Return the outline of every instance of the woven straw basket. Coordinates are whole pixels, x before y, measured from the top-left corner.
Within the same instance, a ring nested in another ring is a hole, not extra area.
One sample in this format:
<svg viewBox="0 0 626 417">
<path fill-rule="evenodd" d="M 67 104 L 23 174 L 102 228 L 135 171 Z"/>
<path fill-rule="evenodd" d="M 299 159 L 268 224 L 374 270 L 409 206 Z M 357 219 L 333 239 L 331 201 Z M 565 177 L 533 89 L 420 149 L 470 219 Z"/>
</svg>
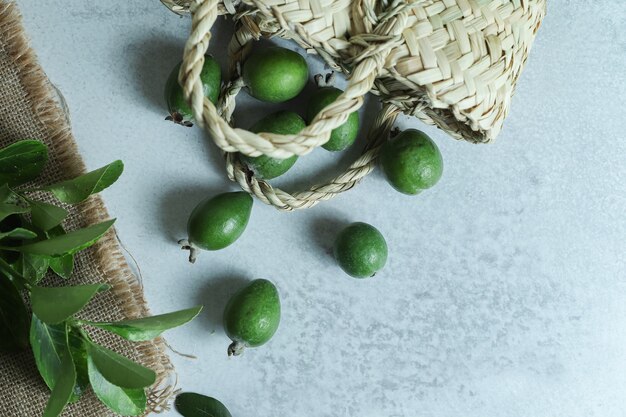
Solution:
<svg viewBox="0 0 626 417">
<path fill-rule="evenodd" d="M 192 14 L 192 31 L 186 45 L 179 79 L 197 122 L 226 154 L 228 176 L 264 202 L 283 210 L 307 208 L 351 188 L 373 169 L 380 145 L 386 140 L 397 115 L 401 112 L 415 116 L 427 124 L 434 124 L 455 138 L 477 143 L 489 142 L 497 136 L 507 115 L 513 91 L 545 12 L 545 0 L 221 0 L 161 0 L 174 11 Z M 292 39 L 311 53 L 319 54 L 332 68 L 347 74 L 347 87 L 341 96 L 317 115 L 310 125 L 296 135 L 256 134 L 231 126 L 236 97 L 243 86 L 240 68 L 254 40 L 273 36 Z M 329 140 L 330 132 L 345 122 L 349 114 L 359 109 L 368 91 L 378 95 L 382 103 L 382 110 L 369 131 L 367 144 L 361 156 L 343 173 L 326 184 L 313 186 L 309 190 L 290 194 L 256 178 L 236 157 L 237 152 L 252 156 L 265 155 L 280 158 L 306 154 Z M 229 45 L 230 79 L 223 87 L 217 107 L 204 97 L 199 77 L 211 36 L 211 28 L 219 14 L 231 14 L 237 28 Z"/>
</svg>

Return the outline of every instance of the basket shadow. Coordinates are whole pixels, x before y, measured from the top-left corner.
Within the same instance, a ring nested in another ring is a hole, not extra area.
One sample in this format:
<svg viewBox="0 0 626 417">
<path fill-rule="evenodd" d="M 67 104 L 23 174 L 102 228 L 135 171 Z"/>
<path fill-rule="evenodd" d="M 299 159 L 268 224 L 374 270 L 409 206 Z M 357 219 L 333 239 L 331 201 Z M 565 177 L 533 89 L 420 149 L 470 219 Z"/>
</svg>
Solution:
<svg viewBox="0 0 626 417">
<path fill-rule="evenodd" d="M 187 39 L 184 32 L 173 38 L 171 33 L 165 30 L 159 31 L 151 31 L 149 35 L 142 39 L 134 40 L 124 48 L 124 53 L 130 55 L 128 59 L 132 78 L 132 85 L 136 90 L 137 95 L 143 98 L 153 109 L 163 109 L 164 119 L 167 114 L 164 97 L 164 88 L 167 78 L 175 65 L 182 60 L 184 47 Z M 225 19 L 218 19 L 212 31 L 213 38 L 207 52 L 215 57 L 220 64 L 223 76 L 225 77 L 228 60 L 227 48 L 222 48 L 218 45 L 226 45 L 233 33 L 232 22 Z"/>
<path fill-rule="evenodd" d="M 209 279 L 197 290 L 196 303 L 204 305 L 204 309 L 199 318 L 203 327 L 215 331 L 222 328 L 223 315 L 224 309 L 231 296 L 237 291 L 249 283 L 251 279 L 245 278 L 245 272 L 235 272 L 227 275 L 219 276 Z M 228 344 L 225 342 L 225 349 Z"/>
<path fill-rule="evenodd" d="M 366 144 L 366 141 L 369 129 L 381 107 L 377 99 L 373 96 L 368 96 L 360 112 L 360 125 L 359 132 L 354 144 L 346 150 L 337 152 L 330 152 L 322 148 L 315 149 L 311 155 L 315 160 L 316 164 L 306 163 L 310 161 L 301 161 L 307 164 L 308 169 L 302 170 L 300 175 L 288 178 L 280 179 L 280 186 L 289 191 L 309 189 L 312 186 L 327 183 L 343 172 L 354 162 L 360 157 Z M 305 159 L 308 155 L 300 158 Z"/>
</svg>

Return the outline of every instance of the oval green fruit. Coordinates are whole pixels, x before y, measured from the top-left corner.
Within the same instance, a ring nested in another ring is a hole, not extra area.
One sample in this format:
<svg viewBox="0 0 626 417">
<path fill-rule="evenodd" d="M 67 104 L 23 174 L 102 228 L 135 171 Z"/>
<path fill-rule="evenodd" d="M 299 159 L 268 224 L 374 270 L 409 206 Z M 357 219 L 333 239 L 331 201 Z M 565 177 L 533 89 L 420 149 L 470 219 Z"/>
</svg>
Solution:
<svg viewBox="0 0 626 417">
<path fill-rule="evenodd" d="M 439 150 L 435 143 L 424 133 L 415 129 L 408 129 L 397 135 L 382 146 L 380 157 L 381 166 L 390 184 L 397 190 L 406 194 L 414 195 L 436 184 L 442 176 L 443 168 L 443 161 Z"/>
<path fill-rule="evenodd" d="M 183 245 L 183 249 L 190 250 L 190 263 L 195 261 L 197 249 L 212 250 L 217 250 L 227 247 L 236 241 L 244 231 L 248 223 L 253 203 L 252 197 L 247 192 L 232 192 L 221 194 L 205 199 L 196 206 L 190 215 L 187 226 L 188 239 L 179 241 Z"/>
<path fill-rule="evenodd" d="M 232 417 L 228 409 L 217 399 L 196 393 L 181 393 L 176 396 L 175 403 L 176 410 L 184 417 Z"/>
<path fill-rule="evenodd" d="M 288 111 L 280 111 L 269 115 L 254 124 L 249 130 L 256 133 L 265 132 L 279 134 L 296 134 L 306 127 L 306 123 L 298 114 Z M 257 157 L 251 157 L 241 154 L 240 158 L 254 173 L 257 178 L 264 179 L 273 179 L 285 173 L 294 165 L 298 158 L 297 155 L 284 159 L 273 158 L 265 155 Z"/>
<path fill-rule="evenodd" d="M 291 50 L 279 47 L 272 47 L 255 51 L 245 62 L 243 68 L 243 79 L 251 96 L 263 101 L 277 103 L 289 100 L 297 96 L 305 86 L 308 79 L 308 68 L 305 59 L 299 54 Z"/>
<path fill-rule="evenodd" d="M 334 246 L 334 256 L 341 268 L 349 275 L 356 278 L 364 278 L 374 276 L 377 272 L 383 268 L 386 263 L 388 252 L 386 241 L 380 232 L 374 227 L 368 224 L 360 222 L 356 222 L 351 224 L 341 231 L 336 239 Z"/>
<path fill-rule="evenodd" d="M 358 112 L 353 112 L 348 117 L 347 122 L 332 130 L 329 141 L 322 145 L 323 148 L 330 151 L 341 151 L 346 149 L 353 144 L 358 134 L 359 126 L 359 116 Z M 321 87 L 310 98 L 307 110 L 307 120 L 310 124 L 315 116 L 321 112 L 326 106 L 334 102 L 343 92 L 343 91 L 334 87 Z"/>
<path fill-rule="evenodd" d="M 191 109 L 188 104 L 184 99 L 183 90 L 178 81 L 178 76 L 182 62 L 181 60 L 172 70 L 166 82 L 165 89 L 165 99 L 168 107 L 169 115 L 166 119 L 187 126 L 192 126 L 193 115 Z M 218 100 L 221 86 L 221 70 L 219 65 L 215 59 L 209 55 L 205 55 L 205 61 L 200 76 L 205 95 L 212 103 L 216 104 Z"/>
<path fill-rule="evenodd" d="M 273 283 L 264 279 L 255 279 L 231 297 L 225 308 L 223 318 L 225 331 L 233 342 L 228 349 L 228 356 L 241 354 L 246 347 L 257 347 L 269 341 L 276 331 L 279 325 L 281 313 L 281 306 L 278 292 Z"/>
</svg>

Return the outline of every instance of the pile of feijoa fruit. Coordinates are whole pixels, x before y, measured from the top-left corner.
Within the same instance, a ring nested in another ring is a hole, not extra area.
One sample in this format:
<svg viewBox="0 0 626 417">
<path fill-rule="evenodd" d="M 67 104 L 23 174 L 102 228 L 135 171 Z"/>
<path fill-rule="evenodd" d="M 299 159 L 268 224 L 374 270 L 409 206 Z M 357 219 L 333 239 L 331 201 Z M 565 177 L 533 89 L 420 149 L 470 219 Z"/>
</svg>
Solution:
<svg viewBox="0 0 626 417">
<path fill-rule="evenodd" d="M 223 323 L 226 333 L 232 341 L 227 351 L 229 356 L 241 354 L 245 348 L 261 346 L 270 340 L 278 328 L 281 312 L 279 293 L 273 283 L 264 279 L 256 279 L 235 293 L 226 305 L 223 316 Z M 253 198 L 246 192 L 227 192 L 205 198 L 193 209 L 187 224 L 188 238 L 178 241 L 184 249 L 189 250 L 189 261 L 194 263 L 198 250 L 215 251 L 231 245 L 242 235 L 248 224 L 253 204 Z M 425 133 L 414 129 L 408 129 L 396 134 L 381 147 L 380 164 L 387 179 L 393 188 L 404 194 L 414 195 L 435 185 L 442 175 L 443 163 L 439 149 Z M 254 51 L 243 64 L 242 75 L 248 94 L 258 100 L 270 103 L 281 103 L 292 99 L 299 95 L 309 81 L 309 72 L 306 61 L 299 53 L 280 47 L 272 47 Z M 371 225 L 361 222 L 354 222 L 337 233 L 333 251 L 337 263 L 346 274 L 356 278 L 374 277 L 385 266 L 388 254 L 388 246 L 381 232 Z M 295 111 L 280 111 L 265 115 L 248 129 L 254 133 L 297 134 L 318 114 L 342 94 L 342 90 L 330 85 L 322 85 L 310 96 L 303 117 Z M 193 115 L 183 96 L 182 89 L 177 80 L 180 63 L 172 71 L 164 90 L 169 113 L 166 119 L 185 126 L 193 125 Z M 298 160 L 297 156 L 279 159 L 263 155 L 255 157 L 239 155 L 239 159 L 258 179 L 269 180 L 285 174 Z M 354 144 L 360 128 L 359 113 L 353 112 L 345 123 L 333 130 L 329 140 L 321 147 L 332 152 L 344 151 Z M 193 409 L 225 417 L 231 417 L 227 409 L 217 400 L 197 394 L 188 393 L 179 395 L 176 405 L 181 414 L 192 416 L 184 411 Z M 207 54 L 200 76 L 206 97 L 216 105 L 222 82 L 219 64 Z"/>
</svg>

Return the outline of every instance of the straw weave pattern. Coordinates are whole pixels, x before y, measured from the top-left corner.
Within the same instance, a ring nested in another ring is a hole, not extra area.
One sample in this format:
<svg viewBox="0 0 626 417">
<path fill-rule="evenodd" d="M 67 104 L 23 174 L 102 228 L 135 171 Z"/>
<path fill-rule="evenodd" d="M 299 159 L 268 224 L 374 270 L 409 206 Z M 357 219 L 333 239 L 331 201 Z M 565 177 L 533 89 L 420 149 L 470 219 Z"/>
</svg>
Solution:
<svg viewBox="0 0 626 417">
<path fill-rule="evenodd" d="M 192 14 L 192 31 L 186 44 L 179 80 L 198 124 L 204 128 L 219 148 L 226 152 L 228 176 L 264 202 L 285 210 L 310 207 L 352 187 L 373 169 L 379 146 L 384 142 L 395 118 L 399 112 L 415 116 L 425 123 L 437 126 L 455 138 L 477 143 L 485 143 L 494 140 L 502 128 L 516 83 L 525 64 L 535 36 L 545 14 L 545 0 L 248 0 L 161 0 L 173 11 Z M 307 127 L 296 135 L 257 134 L 232 126 L 231 117 L 235 107 L 235 95 L 244 87 L 239 70 L 253 41 L 270 35 L 292 39 L 310 53 L 319 55 L 333 68 L 346 74 L 348 82 L 343 94 L 319 113 Z M 360 158 L 344 173 L 327 184 L 317 185 L 304 192 L 289 194 L 253 177 L 232 153 L 240 153 L 252 156 L 266 155 L 277 158 L 305 155 L 328 141 L 332 130 L 345 122 L 348 115 L 363 106 L 363 97 L 369 92 L 376 94 L 383 103 L 383 110 L 370 131 L 369 144 Z M 210 30 L 219 14 L 233 15 L 237 30 L 229 46 L 231 74 L 217 107 L 204 97 L 199 76 L 211 37 Z"/>
</svg>

